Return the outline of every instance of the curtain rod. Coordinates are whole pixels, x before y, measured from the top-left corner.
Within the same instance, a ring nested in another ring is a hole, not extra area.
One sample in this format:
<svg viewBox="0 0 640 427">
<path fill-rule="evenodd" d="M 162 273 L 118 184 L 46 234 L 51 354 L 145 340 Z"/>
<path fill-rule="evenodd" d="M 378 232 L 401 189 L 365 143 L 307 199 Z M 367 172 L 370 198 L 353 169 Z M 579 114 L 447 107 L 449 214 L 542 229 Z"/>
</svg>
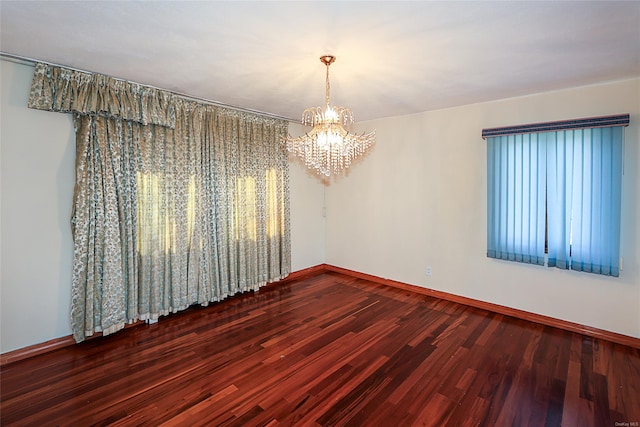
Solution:
<svg viewBox="0 0 640 427">
<path fill-rule="evenodd" d="M 621 126 L 629 126 L 630 118 L 630 114 L 619 114 L 617 115 L 604 116 L 585 118 L 573 119 L 549 122 L 544 122 L 531 124 L 510 126 L 494 128 L 487 128 L 482 130 L 482 138 L 485 139 L 490 137 L 534 133 L 549 132 L 567 130 Z"/>
<path fill-rule="evenodd" d="M 67 66 L 46 61 L 38 60 L 20 55 L 12 54 L 0 51 L 0 58 L 19 64 L 33 66 L 39 62 L 53 66 L 66 68 L 75 71 L 92 74 L 101 74 L 117 80 L 126 81 L 159 90 L 168 92 L 186 100 L 196 101 L 210 105 L 217 106 L 241 112 L 254 114 L 270 118 L 285 120 L 290 122 L 301 123 L 299 120 L 294 120 L 290 118 L 274 114 L 261 111 L 227 104 L 173 91 L 138 82 L 134 82 L 121 78 Z"/>
</svg>

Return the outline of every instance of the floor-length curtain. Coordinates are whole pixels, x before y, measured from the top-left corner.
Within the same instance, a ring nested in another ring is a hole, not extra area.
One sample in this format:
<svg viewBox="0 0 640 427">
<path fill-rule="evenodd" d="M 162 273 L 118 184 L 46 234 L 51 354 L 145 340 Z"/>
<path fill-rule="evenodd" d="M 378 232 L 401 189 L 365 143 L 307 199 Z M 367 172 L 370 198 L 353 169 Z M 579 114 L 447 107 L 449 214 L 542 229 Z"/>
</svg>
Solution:
<svg viewBox="0 0 640 427">
<path fill-rule="evenodd" d="M 74 244 L 71 322 L 74 338 L 79 341 L 96 332 L 111 333 L 138 319 L 152 319 L 197 304 L 209 304 L 241 291 L 253 290 L 290 273 L 289 181 L 287 155 L 279 140 L 288 133 L 286 121 L 185 100 L 167 92 L 99 75 L 37 63 L 29 101 L 30 108 L 73 113 L 76 129 L 76 176 L 72 225 Z"/>
<path fill-rule="evenodd" d="M 72 287 L 71 321 L 74 337 L 78 342 L 88 335 L 101 331 L 108 333 L 122 328 L 126 322 L 138 318 L 136 314 L 137 287 L 136 283 L 137 267 L 136 245 L 137 239 L 137 219 L 136 171 L 139 165 L 138 144 L 140 137 L 140 126 L 134 123 L 111 118 L 76 115 L 75 122 L 77 135 L 76 142 L 76 177 L 72 223 L 72 230 L 74 242 L 74 257 Z"/>
<path fill-rule="evenodd" d="M 545 144 L 539 139 L 540 135 L 536 133 L 528 134 L 499 136 L 488 138 L 487 143 L 488 198 L 487 257 L 544 265 L 545 255 L 545 191 L 546 179 Z"/>
<path fill-rule="evenodd" d="M 229 284 L 229 289 L 224 291 L 231 293 L 244 289 L 254 283 L 264 283 L 270 277 L 281 275 L 282 255 L 290 253 L 288 166 L 287 157 L 280 144 L 281 131 L 271 126 L 266 126 L 263 121 L 239 120 L 236 113 L 216 114 L 208 127 L 216 154 L 214 169 L 216 181 L 225 185 L 215 185 L 216 206 L 218 221 L 216 225 L 223 239 L 219 247 L 220 272 L 224 282 Z"/>
</svg>

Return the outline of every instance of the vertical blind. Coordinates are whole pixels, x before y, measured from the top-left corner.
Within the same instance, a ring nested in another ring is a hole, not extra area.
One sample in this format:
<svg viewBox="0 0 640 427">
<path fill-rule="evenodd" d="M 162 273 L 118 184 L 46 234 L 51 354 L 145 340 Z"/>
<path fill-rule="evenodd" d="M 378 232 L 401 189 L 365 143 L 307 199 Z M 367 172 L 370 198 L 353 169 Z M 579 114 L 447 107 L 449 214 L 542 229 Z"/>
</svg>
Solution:
<svg viewBox="0 0 640 427">
<path fill-rule="evenodd" d="M 548 176 L 548 187 L 549 266 L 614 276 L 619 276 L 621 199 L 622 175 L 623 127 L 605 128 L 569 130 L 547 134 L 548 162 L 550 169 Z"/>
<path fill-rule="evenodd" d="M 519 135 L 499 136 L 491 138 L 487 141 L 488 153 L 487 159 L 488 183 L 488 241 L 487 253 L 489 257 L 514 261 L 543 265 L 545 256 L 545 204 L 546 146 L 538 133 Z"/>
<path fill-rule="evenodd" d="M 482 134 L 487 138 L 488 213 L 487 236 L 487 257 L 543 265 L 547 252 L 547 266 L 614 276 L 620 276 L 620 230 L 624 131 L 622 127 L 629 123 L 629 115 L 614 116 L 503 128 L 485 129 Z"/>
</svg>

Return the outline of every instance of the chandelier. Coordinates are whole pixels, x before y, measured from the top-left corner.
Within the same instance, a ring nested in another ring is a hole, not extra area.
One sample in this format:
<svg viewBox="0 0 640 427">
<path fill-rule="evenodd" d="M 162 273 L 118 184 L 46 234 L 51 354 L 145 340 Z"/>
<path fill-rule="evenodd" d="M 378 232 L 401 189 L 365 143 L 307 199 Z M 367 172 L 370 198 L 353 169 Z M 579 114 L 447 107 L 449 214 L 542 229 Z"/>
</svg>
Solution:
<svg viewBox="0 0 640 427">
<path fill-rule="evenodd" d="M 353 160 L 364 154 L 367 149 L 375 142 L 375 131 L 367 134 L 363 133 L 359 135 L 348 131 L 354 120 L 354 116 L 350 109 L 343 107 L 331 107 L 330 102 L 330 91 L 329 66 L 337 59 L 331 55 L 320 56 L 320 61 L 326 65 L 326 107 L 315 107 L 304 110 L 302 117 L 302 125 L 313 127 L 309 132 L 300 137 L 294 138 L 290 136 L 282 138 L 288 151 L 303 160 L 306 166 L 322 176 L 326 177 L 342 174 L 350 165 Z"/>
</svg>

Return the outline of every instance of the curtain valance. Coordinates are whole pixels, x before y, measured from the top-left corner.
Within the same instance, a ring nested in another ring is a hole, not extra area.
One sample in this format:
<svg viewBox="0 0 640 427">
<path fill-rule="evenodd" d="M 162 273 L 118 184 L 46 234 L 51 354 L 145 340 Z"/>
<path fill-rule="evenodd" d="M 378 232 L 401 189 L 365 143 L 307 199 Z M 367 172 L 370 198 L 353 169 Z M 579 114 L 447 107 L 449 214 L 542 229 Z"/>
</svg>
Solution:
<svg viewBox="0 0 640 427">
<path fill-rule="evenodd" d="M 170 92 L 139 84 L 117 79 L 104 75 L 84 72 L 37 62 L 28 103 L 29 108 L 52 111 L 85 115 L 95 115 L 147 124 L 159 125 L 171 128 L 175 127 L 175 103 L 177 96 Z"/>
</svg>

